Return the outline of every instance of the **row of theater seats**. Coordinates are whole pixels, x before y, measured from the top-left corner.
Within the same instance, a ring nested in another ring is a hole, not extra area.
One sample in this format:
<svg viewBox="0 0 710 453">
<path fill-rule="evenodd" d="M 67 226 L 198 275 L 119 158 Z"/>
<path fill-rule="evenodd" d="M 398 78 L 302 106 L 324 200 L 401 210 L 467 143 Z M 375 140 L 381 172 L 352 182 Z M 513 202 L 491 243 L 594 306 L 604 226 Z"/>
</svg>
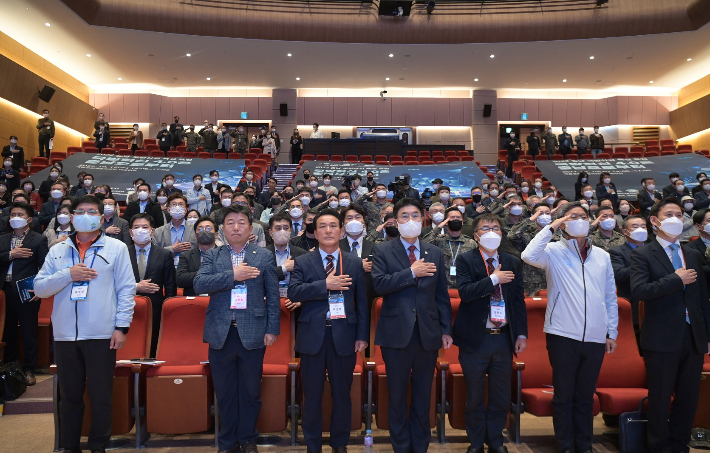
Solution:
<svg viewBox="0 0 710 453">
<path fill-rule="evenodd" d="M 172 297 L 164 301 L 160 337 L 156 359 L 166 363 L 154 366 L 137 364 L 115 368 L 113 435 L 126 434 L 136 425 L 136 447 L 147 441 L 148 433 L 179 434 L 206 432 L 218 426 L 208 358 L 208 345 L 202 342 L 202 332 L 209 297 Z M 281 300 L 281 334 L 274 345 L 266 349 L 262 385 L 262 410 L 258 423 L 258 430 L 263 433 L 284 432 L 290 425 L 291 443 L 295 444 L 302 398 L 299 375 L 299 360 L 294 358 L 294 319 Z M 524 412 L 543 417 L 552 415 L 552 369 L 548 359 L 543 328 L 547 301 L 544 290 L 540 296 L 526 298 L 529 331 L 527 351 L 513 361 L 512 403 L 508 427 L 515 442 L 520 443 L 520 416 Z M 619 347 L 616 352 L 605 356 L 595 395 L 594 413 L 614 416 L 636 409 L 641 399 L 647 396 L 645 367 L 636 344 L 629 302 L 619 297 Z M 441 351 L 432 380 L 430 427 L 436 427 L 440 443 L 445 441 L 446 415 L 452 429 L 465 429 L 466 384 L 458 357 L 458 347 Z M 352 430 L 360 430 L 363 422 L 369 430 L 373 414 L 378 429 L 388 429 L 386 370 L 379 347 L 371 343 L 371 358 L 359 357 L 354 372 L 352 391 Z M 152 311 L 149 298 L 137 295 L 134 319 L 126 344 L 116 355 L 119 360 L 147 356 L 151 337 Z M 328 432 L 332 404 L 327 383 L 323 400 L 323 431 Z M 372 306 L 371 341 L 373 341 L 382 302 L 378 297 Z M 460 301 L 457 290 L 449 290 L 455 320 Z M 55 447 L 59 447 L 59 414 L 55 412 Z M 55 398 L 61 398 L 55 375 Z M 84 429 L 88 433 L 88 409 Z M 706 363 L 704 370 L 710 372 L 710 363 Z M 0 319 L 5 307 L 0 303 Z"/>
<path fill-rule="evenodd" d="M 321 161 L 359 163 L 390 165 L 431 165 L 440 163 L 451 162 L 474 161 L 474 157 L 469 152 L 464 150 L 460 151 L 447 151 L 445 156 L 443 151 L 434 151 L 432 156 L 428 151 L 420 151 L 418 156 L 416 150 L 412 151 L 408 151 L 404 157 L 397 155 L 353 155 L 322 155 L 304 154 L 301 159 L 300 164 L 310 161 Z"/>
</svg>

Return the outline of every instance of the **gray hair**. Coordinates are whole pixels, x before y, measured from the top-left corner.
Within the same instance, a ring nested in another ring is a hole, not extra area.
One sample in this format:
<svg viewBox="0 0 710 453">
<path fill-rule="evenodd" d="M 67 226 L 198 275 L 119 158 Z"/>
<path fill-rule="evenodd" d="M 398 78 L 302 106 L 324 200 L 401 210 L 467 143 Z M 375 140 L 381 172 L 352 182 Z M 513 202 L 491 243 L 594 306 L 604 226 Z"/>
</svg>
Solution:
<svg viewBox="0 0 710 453">
<path fill-rule="evenodd" d="M 565 204 L 560 207 L 559 208 L 556 214 L 555 218 L 558 219 L 565 217 L 571 209 L 576 208 L 582 208 L 585 212 L 589 212 L 585 209 L 584 209 L 580 201 L 576 201 L 574 202 L 570 202 Z"/>
<path fill-rule="evenodd" d="M 380 215 L 385 209 L 390 208 L 394 208 L 394 204 L 389 202 L 387 202 L 383 204 L 380 209 Z"/>
<path fill-rule="evenodd" d="M 446 209 L 443 204 L 439 202 L 434 202 L 436 203 L 432 203 L 429 207 L 429 211 L 430 210 L 435 207 L 440 207 L 444 209 Z"/>
</svg>

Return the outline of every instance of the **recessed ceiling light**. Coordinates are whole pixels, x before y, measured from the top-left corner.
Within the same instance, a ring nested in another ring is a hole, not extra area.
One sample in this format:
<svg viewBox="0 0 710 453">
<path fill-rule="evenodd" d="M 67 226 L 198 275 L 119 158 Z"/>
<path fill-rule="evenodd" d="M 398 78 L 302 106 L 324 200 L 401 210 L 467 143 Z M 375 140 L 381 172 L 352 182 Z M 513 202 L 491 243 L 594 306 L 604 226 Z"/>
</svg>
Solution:
<svg viewBox="0 0 710 453">
<path fill-rule="evenodd" d="M 389 54 L 390 59 L 391 58 L 395 56 L 393 54 Z"/>
<path fill-rule="evenodd" d="M 388 77 L 384 80 L 388 81 L 391 79 Z"/>
<path fill-rule="evenodd" d="M 92 57 L 92 55 L 90 54 L 86 54 L 87 57 Z"/>
<path fill-rule="evenodd" d="M 592 60 L 596 57 L 593 56 L 588 57 Z"/>
<path fill-rule="evenodd" d="M 491 53 L 490 58 L 494 58 L 495 56 L 496 55 L 492 54 Z"/>
<path fill-rule="evenodd" d="M 477 78 L 474 79 L 475 83 L 476 82 L 480 80 Z"/>
<path fill-rule="evenodd" d="M 692 58 L 687 58 L 687 61 L 692 61 Z"/>
<path fill-rule="evenodd" d="M 567 82 L 567 79 L 563 79 L 562 82 L 565 83 Z"/>
<path fill-rule="evenodd" d="M 205 79 L 208 81 L 209 81 L 212 79 L 209 77 Z"/>
<path fill-rule="evenodd" d="M 118 80 L 121 81 L 122 81 L 122 78 L 119 77 Z"/>
<path fill-rule="evenodd" d="M 49 23 L 45 23 L 45 27 L 46 26 L 48 27 L 52 25 Z"/>
<path fill-rule="evenodd" d="M 290 57 L 293 55 L 290 53 L 288 53 L 287 56 Z"/>
<path fill-rule="evenodd" d="M 650 84 L 653 84 L 655 82 L 653 81 L 649 81 Z"/>
<path fill-rule="evenodd" d="M 189 53 L 186 54 L 187 57 L 191 57 L 191 54 Z"/>
<path fill-rule="evenodd" d="M 299 81 L 300 81 L 300 77 L 297 77 L 296 80 Z"/>
</svg>

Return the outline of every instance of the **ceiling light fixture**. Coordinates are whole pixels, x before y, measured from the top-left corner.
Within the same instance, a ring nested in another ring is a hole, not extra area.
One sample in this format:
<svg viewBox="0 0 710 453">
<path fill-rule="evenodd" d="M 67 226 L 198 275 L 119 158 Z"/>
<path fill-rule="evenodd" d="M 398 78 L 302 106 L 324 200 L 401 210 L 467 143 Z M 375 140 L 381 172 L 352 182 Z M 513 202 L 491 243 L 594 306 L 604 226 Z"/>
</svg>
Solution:
<svg viewBox="0 0 710 453">
<path fill-rule="evenodd" d="M 653 84 L 655 82 L 653 81 L 649 81 L 650 84 Z"/>
<path fill-rule="evenodd" d="M 186 57 L 191 57 L 191 55 L 192 54 L 188 53 L 187 52 Z"/>
<path fill-rule="evenodd" d="M 290 53 L 288 53 L 287 56 L 290 57 L 293 55 Z"/>
<path fill-rule="evenodd" d="M 119 77 L 118 80 L 121 81 L 122 81 L 122 78 Z"/>
<path fill-rule="evenodd" d="M 563 79 L 562 82 L 565 83 L 567 82 L 567 79 Z"/>
<path fill-rule="evenodd" d="M 388 81 L 391 79 L 388 77 L 384 80 Z"/>
<path fill-rule="evenodd" d="M 86 54 L 87 57 L 92 57 L 92 55 L 90 54 Z"/>
<path fill-rule="evenodd" d="M 49 23 L 45 23 L 45 26 L 49 27 L 52 25 Z"/>
<path fill-rule="evenodd" d="M 475 78 L 474 81 L 477 82 L 480 80 L 477 78 Z"/>
<path fill-rule="evenodd" d="M 296 80 L 299 81 L 300 81 L 300 77 L 297 77 Z"/>
<path fill-rule="evenodd" d="M 589 58 L 590 60 L 594 60 L 596 58 L 594 56 L 590 56 Z"/>
<path fill-rule="evenodd" d="M 692 58 L 687 58 L 687 61 L 692 61 Z"/>
<path fill-rule="evenodd" d="M 395 56 L 393 54 L 389 54 L 390 59 L 391 58 Z"/>
<path fill-rule="evenodd" d="M 495 56 L 496 55 L 492 54 L 491 53 L 490 58 L 495 58 Z"/>
<path fill-rule="evenodd" d="M 212 79 L 209 77 L 207 77 L 206 80 L 209 81 Z"/>
</svg>

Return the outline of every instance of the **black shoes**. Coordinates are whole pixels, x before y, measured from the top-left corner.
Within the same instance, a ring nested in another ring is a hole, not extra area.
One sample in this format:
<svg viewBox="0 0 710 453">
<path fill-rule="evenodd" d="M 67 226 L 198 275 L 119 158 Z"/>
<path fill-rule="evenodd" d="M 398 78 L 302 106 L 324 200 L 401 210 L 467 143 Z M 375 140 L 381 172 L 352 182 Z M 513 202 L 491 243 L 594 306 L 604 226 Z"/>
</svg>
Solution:
<svg viewBox="0 0 710 453">
<path fill-rule="evenodd" d="M 483 447 L 475 448 L 471 445 L 472 446 L 469 446 L 466 452 L 467 453 L 484 453 L 484 449 Z"/>
<path fill-rule="evenodd" d="M 341 447 L 336 447 L 338 448 L 333 447 L 332 449 L 332 453 L 347 453 L 347 447 L 345 446 Z"/>
<path fill-rule="evenodd" d="M 25 373 L 25 377 L 28 386 L 32 386 L 36 384 L 36 378 L 33 372 L 29 371 L 26 371 Z"/>
<path fill-rule="evenodd" d="M 241 453 L 258 453 L 256 441 L 251 441 L 244 445 L 241 450 Z"/>
<path fill-rule="evenodd" d="M 506 446 L 502 446 L 495 449 L 489 447 L 488 452 L 489 453 L 508 453 L 508 450 Z"/>
</svg>

